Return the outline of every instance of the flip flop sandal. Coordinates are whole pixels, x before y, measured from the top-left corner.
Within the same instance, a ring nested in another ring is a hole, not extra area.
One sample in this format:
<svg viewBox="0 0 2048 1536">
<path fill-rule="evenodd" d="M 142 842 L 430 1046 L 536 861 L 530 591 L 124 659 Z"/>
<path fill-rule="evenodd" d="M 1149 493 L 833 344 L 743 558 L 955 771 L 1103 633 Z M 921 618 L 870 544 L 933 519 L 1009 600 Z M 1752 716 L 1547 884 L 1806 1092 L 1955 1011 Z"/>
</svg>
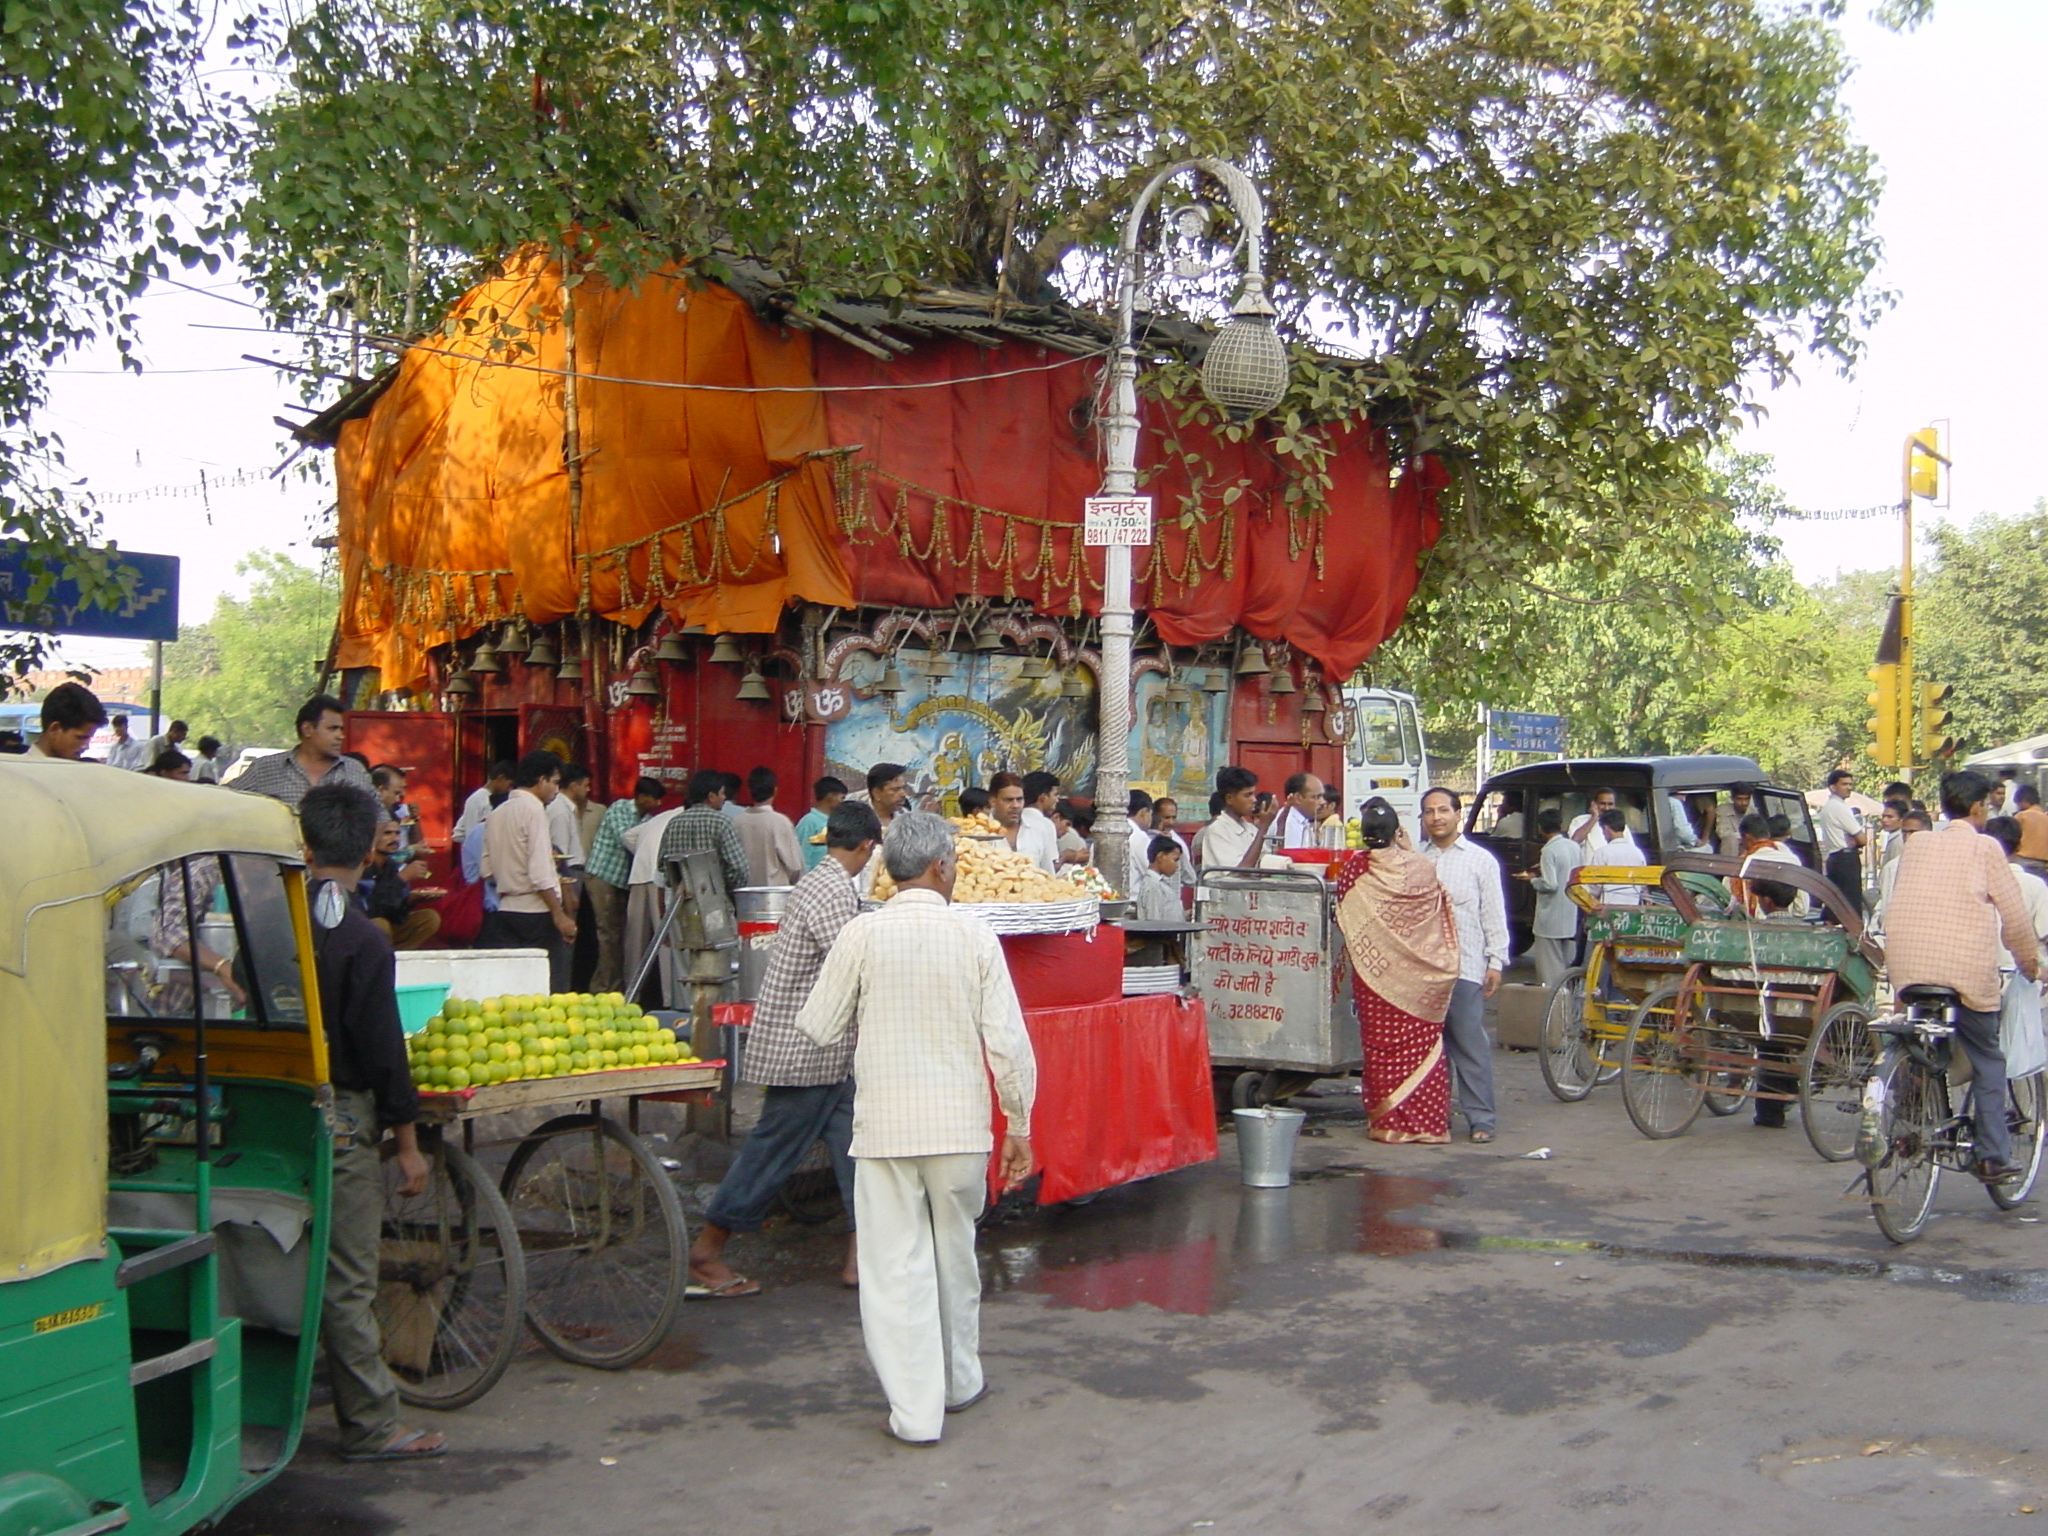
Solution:
<svg viewBox="0 0 2048 1536">
<path fill-rule="evenodd" d="M 687 1283 L 685 1291 L 686 1298 L 697 1299 L 733 1299 L 761 1294 L 762 1286 L 743 1275 L 735 1274 L 727 1281 L 715 1287 L 696 1282 Z"/>
<path fill-rule="evenodd" d="M 382 1449 L 347 1452 L 341 1454 L 342 1461 L 354 1463 L 408 1461 L 429 1459 L 441 1456 L 447 1451 L 447 1442 L 438 1432 L 415 1430 L 388 1443 Z M 421 1446 L 424 1441 L 438 1442 L 428 1446 Z"/>
</svg>

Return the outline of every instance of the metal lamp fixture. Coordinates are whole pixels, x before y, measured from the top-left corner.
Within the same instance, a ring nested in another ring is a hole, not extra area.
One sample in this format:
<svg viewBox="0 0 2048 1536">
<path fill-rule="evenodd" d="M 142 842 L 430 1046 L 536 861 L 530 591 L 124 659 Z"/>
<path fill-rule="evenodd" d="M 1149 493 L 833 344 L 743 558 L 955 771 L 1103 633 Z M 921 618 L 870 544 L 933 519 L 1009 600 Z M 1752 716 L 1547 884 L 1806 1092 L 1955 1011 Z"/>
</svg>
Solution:
<svg viewBox="0 0 2048 1536">
<path fill-rule="evenodd" d="M 737 690 L 736 697 L 741 700 L 752 701 L 768 701 L 772 697 L 758 665 L 749 664 L 745 675 Z"/>
<path fill-rule="evenodd" d="M 659 698 L 663 693 L 659 682 L 652 671 L 645 667 L 635 670 L 626 688 L 627 697 L 644 698 Z"/>
<path fill-rule="evenodd" d="M 727 633 L 718 636 L 715 642 L 709 658 L 714 663 L 737 665 L 745 662 L 745 657 L 731 634 Z"/>
<path fill-rule="evenodd" d="M 1202 362 L 1201 373 L 1205 393 L 1234 420 L 1244 420 L 1274 409 L 1284 396 L 1289 378 L 1289 362 L 1285 345 L 1273 329 L 1274 308 L 1265 296 L 1263 276 L 1256 271 L 1249 273 L 1229 319 L 1219 329 Z"/>
<path fill-rule="evenodd" d="M 654 659 L 661 662 L 682 663 L 690 660 L 690 654 L 678 633 L 670 630 L 659 642 L 654 653 Z"/>
</svg>

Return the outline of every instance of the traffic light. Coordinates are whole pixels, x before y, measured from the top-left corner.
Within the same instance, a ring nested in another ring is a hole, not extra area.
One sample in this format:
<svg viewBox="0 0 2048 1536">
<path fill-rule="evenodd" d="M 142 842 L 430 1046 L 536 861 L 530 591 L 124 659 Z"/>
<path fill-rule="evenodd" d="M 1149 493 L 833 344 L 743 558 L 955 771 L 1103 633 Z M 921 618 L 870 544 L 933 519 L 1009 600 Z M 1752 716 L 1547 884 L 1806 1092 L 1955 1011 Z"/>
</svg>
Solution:
<svg viewBox="0 0 2048 1536">
<path fill-rule="evenodd" d="M 1909 440 L 1910 467 L 1909 476 L 1910 491 L 1913 496 L 1932 500 L 1940 495 L 1940 471 L 1946 460 L 1939 451 L 1936 429 L 1929 428 L 1913 433 Z"/>
<path fill-rule="evenodd" d="M 1953 712 L 1949 705 L 1954 689 L 1952 684 L 1923 683 L 1920 688 L 1919 746 L 1921 760 L 1930 762 L 1954 752 L 1957 744 L 1950 731 L 1953 721 Z"/>
<path fill-rule="evenodd" d="M 1872 761 L 1880 767 L 1898 767 L 1901 761 L 1900 665 L 1895 662 L 1883 662 L 1869 669 L 1866 676 L 1876 685 L 1868 697 L 1874 715 L 1866 722 L 1873 739 L 1869 752 Z"/>
</svg>

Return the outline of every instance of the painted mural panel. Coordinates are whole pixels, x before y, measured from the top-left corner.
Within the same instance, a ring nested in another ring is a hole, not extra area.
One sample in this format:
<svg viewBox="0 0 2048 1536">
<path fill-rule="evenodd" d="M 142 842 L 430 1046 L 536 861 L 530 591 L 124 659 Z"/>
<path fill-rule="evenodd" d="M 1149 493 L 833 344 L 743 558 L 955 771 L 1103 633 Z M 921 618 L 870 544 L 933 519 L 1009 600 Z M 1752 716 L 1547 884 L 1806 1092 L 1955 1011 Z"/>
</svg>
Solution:
<svg viewBox="0 0 2048 1536">
<path fill-rule="evenodd" d="M 1132 783 L 1155 795 L 1170 794 L 1180 803 L 1186 819 L 1204 819 L 1216 769 L 1225 764 L 1221 751 L 1228 711 L 1228 695 L 1183 688 L 1186 698 L 1168 697 L 1169 680 L 1158 672 L 1144 672 L 1138 678 L 1129 758 Z"/>
</svg>

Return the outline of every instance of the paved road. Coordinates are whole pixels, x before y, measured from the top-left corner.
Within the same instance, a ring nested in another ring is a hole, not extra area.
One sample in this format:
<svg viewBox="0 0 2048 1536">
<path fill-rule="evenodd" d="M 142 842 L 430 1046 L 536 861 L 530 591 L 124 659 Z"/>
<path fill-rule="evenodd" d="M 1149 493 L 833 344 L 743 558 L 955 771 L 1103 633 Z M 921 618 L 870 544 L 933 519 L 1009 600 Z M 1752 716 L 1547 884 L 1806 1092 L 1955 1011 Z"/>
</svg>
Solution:
<svg viewBox="0 0 2048 1536">
<path fill-rule="evenodd" d="M 1241 1190 L 1227 1136 L 1224 1162 L 985 1231 L 984 1347 L 996 1393 L 926 1451 L 884 1440 L 883 1408 L 860 1348 L 855 1297 L 836 1287 L 831 1233 L 789 1229 L 734 1244 L 732 1257 L 774 1288 L 755 1300 L 691 1303 L 670 1343 L 648 1365 L 615 1375 L 582 1371 L 530 1353 L 486 1401 L 441 1421 L 460 1449 L 432 1467 L 342 1467 L 320 1412 L 295 1469 L 228 1522 L 230 1536 L 501 1536 L 698 1531 L 727 1536 L 1129 1536 L 1482 1531 L 1626 1535 L 1729 1530 L 1875 1536 L 2048 1527 L 2048 1436 L 2040 1382 L 2048 1363 L 2048 1241 L 2036 1207 L 2001 1216 L 1973 1183 L 1953 1181 L 1929 1234 L 1910 1250 L 1892 1250 L 1799 1135 L 1704 1118 L 1686 1138 L 1656 1144 L 1636 1136 L 1611 1088 L 1578 1107 L 1551 1102 L 1529 1056 L 1502 1056 L 1503 1138 L 1492 1147 L 1384 1148 L 1364 1140 L 1354 1099 L 1319 1098 L 1292 1191 Z"/>
</svg>

